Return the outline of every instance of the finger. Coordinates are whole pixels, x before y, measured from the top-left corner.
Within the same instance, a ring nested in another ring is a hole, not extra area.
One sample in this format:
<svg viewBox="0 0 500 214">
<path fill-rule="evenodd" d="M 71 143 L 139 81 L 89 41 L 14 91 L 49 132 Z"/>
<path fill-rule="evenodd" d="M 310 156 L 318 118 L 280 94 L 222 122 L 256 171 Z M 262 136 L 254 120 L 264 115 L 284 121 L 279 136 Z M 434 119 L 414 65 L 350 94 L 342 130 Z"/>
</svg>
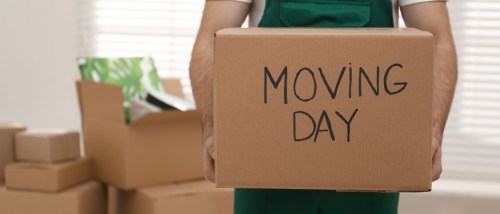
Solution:
<svg viewBox="0 0 500 214">
<path fill-rule="evenodd" d="M 442 154 L 441 148 L 442 147 L 438 146 L 437 147 L 434 151 L 432 163 L 432 177 L 433 181 L 437 180 L 439 179 L 442 172 L 442 160 L 441 162 Z"/>
<path fill-rule="evenodd" d="M 204 172 L 206 181 L 215 182 L 215 170 L 214 159 L 210 157 L 209 151 L 205 150 L 203 155 L 204 157 Z"/>
<path fill-rule="evenodd" d="M 213 139 L 213 137 L 209 137 L 206 142 L 205 147 L 206 145 L 206 151 L 207 149 L 208 153 L 212 159 L 215 159 L 215 145 Z"/>
</svg>

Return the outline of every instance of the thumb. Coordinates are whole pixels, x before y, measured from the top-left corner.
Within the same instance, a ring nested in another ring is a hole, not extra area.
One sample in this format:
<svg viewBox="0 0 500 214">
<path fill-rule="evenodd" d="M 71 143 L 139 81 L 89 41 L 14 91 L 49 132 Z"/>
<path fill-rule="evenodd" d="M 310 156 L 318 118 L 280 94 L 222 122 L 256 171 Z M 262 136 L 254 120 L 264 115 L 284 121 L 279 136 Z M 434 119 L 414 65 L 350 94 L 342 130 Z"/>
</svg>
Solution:
<svg viewBox="0 0 500 214">
<path fill-rule="evenodd" d="M 215 159 L 215 144 L 213 136 L 211 136 L 207 138 L 206 143 L 206 149 L 209 155 L 212 159 Z"/>
<path fill-rule="evenodd" d="M 442 163 L 441 159 L 442 157 L 442 153 L 441 146 L 437 145 L 438 146 L 434 149 L 432 163 L 432 175 L 433 181 L 437 180 L 439 179 L 442 172 Z"/>
</svg>

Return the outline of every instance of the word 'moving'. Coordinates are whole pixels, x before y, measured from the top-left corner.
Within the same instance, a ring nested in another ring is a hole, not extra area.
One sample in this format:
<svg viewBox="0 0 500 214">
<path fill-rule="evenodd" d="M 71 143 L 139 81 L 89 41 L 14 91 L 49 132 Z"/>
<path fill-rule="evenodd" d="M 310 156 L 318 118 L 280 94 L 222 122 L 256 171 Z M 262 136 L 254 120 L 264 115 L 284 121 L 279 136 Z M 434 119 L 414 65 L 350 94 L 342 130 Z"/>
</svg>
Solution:
<svg viewBox="0 0 500 214">
<path fill-rule="evenodd" d="M 403 69 L 403 65 L 396 63 L 389 65 L 386 69 L 382 69 L 383 73 L 381 77 L 381 66 L 377 66 L 375 77 L 368 75 L 366 69 L 360 66 L 355 70 L 350 62 L 348 66 L 343 66 L 338 74 L 336 81 L 331 79 L 324 70 L 320 67 L 314 70 L 307 67 L 303 67 L 294 74 L 292 87 L 294 98 L 299 102 L 311 102 L 316 97 L 319 85 L 325 89 L 333 100 L 342 95 L 338 95 L 340 84 L 348 84 L 345 96 L 350 99 L 357 95 L 359 98 L 363 97 L 364 85 L 369 87 L 369 91 L 378 97 L 381 93 L 388 95 L 395 95 L 404 91 L 407 86 L 407 82 L 391 82 L 389 77 L 392 72 Z M 359 110 L 360 109 L 356 108 L 348 114 L 336 111 L 329 113 L 323 110 L 320 115 L 312 115 L 305 111 L 300 110 L 294 111 L 292 115 L 293 121 L 293 137 L 295 142 L 305 141 L 311 139 L 311 137 L 315 143 L 319 134 L 323 132 L 327 134 L 332 141 L 336 140 L 334 131 L 332 127 L 332 120 L 336 119 L 345 126 L 346 133 L 346 142 L 351 142 L 351 126 L 355 120 Z M 278 76 L 273 76 L 269 68 L 264 66 L 264 105 L 270 102 L 268 95 L 269 85 L 275 90 L 281 87 L 283 91 L 283 104 L 288 104 L 290 97 L 290 91 L 289 75 L 288 67 L 286 65 Z M 300 118 L 303 120 L 310 121 L 310 131 L 305 134 L 297 132 L 297 126 Z M 297 87 L 299 81 L 311 81 L 307 86 L 311 88 L 307 91 L 302 87 Z M 353 83 L 357 83 L 357 87 L 353 87 Z"/>
</svg>

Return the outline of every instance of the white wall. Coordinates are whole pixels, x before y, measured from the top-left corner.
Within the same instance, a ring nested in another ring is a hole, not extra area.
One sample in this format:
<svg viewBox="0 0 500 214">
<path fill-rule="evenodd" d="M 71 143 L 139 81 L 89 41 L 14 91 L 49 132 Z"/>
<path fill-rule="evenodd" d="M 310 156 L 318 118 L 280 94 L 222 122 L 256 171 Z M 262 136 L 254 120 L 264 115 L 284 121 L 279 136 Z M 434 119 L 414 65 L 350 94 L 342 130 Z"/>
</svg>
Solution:
<svg viewBox="0 0 500 214">
<path fill-rule="evenodd" d="M 444 180 L 440 180 L 433 183 L 433 188 L 432 192 L 422 193 L 402 193 L 400 198 L 399 211 L 400 214 L 500 214 L 500 183 L 476 181 Z"/>
<path fill-rule="evenodd" d="M 74 82 L 79 76 L 75 61 L 77 54 L 78 39 L 77 0 L 0 0 L 0 121 L 14 121 L 23 123 L 33 128 L 57 128 L 80 129 L 79 110 Z"/>
</svg>

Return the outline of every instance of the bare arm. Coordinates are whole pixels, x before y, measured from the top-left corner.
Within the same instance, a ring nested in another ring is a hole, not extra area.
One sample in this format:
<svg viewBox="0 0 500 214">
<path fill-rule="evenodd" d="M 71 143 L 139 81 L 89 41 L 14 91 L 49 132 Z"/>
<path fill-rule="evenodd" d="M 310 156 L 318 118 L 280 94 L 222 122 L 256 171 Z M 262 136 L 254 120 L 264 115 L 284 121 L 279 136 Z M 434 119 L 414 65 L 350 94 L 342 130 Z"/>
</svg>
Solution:
<svg viewBox="0 0 500 214">
<path fill-rule="evenodd" d="M 458 75 L 457 66 L 457 59 L 455 47 L 452 35 L 446 3 L 442 2 L 427 2 L 406 6 L 401 9 L 403 17 L 407 26 L 415 28 L 433 33 L 435 40 L 434 72 L 433 111 L 433 180 L 438 180 L 442 171 L 441 158 L 441 145 L 444 130 L 452 102 Z"/>
<path fill-rule="evenodd" d="M 214 160 L 213 123 L 213 90 L 212 85 L 214 42 L 214 33 L 218 30 L 230 27 L 241 27 L 248 13 L 249 4 L 232 1 L 207 1 L 205 6 L 201 23 L 196 41 L 192 53 L 190 68 L 190 75 L 191 83 L 196 104 L 198 109 L 201 113 L 203 129 L 203 138 L 204 150 L 203 155 L 205 176 L 207 180 L 215 181 L 214 168 Z"/>
</svg>

